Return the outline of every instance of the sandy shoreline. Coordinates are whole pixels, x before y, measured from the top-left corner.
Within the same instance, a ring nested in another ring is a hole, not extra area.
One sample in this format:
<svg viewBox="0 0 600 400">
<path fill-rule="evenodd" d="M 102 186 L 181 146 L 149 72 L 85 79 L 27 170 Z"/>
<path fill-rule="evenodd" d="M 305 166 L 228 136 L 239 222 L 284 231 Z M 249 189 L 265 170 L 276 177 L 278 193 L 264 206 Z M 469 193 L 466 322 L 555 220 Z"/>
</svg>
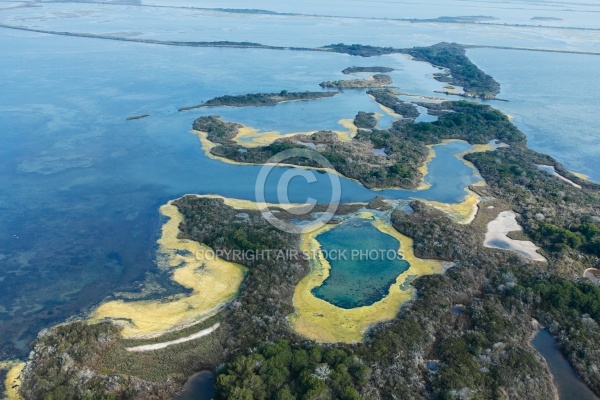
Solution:
<svg viewBox="0 0 600 400">
<path fill-rule="evenodd" d="M 193 291 L 188 295 L 177 295 L 164 299 L 141 301 L 130 301 L 116 300 L 103 303 L 91 315 L 91 321 L 100 321 L 106 319 L 114 320 L 123 325 L 121 335 L 125 338 L 152 338 L 193 325 L 204 319 L 217 313 L 226 302 L 235 297 L 244 278 L 246 267 L 214 257 L 204 259 L 196 256 L 212 251 L 209 247 L 197 242 L 178 238 L 179 224 L 183 221 L 183 217 L 176 207 L 170 202 L 160 208 L 161 213 L 169 219 L 162 227 L 162 236 L 158 241 L 160 255 L 158 259 L 159 267 L 172 271 L 172 280 Z"/>
<path fill-rule="evenodd" d="M 562 181 L 578 189 L 582 189 L 582 186 L 563 176 L 559 174 L 556 170 L 554 166 L 548 165 L 535 165 L 543 171 L 548 173 L 551 175 L 556 177 Z"/>
</svg>

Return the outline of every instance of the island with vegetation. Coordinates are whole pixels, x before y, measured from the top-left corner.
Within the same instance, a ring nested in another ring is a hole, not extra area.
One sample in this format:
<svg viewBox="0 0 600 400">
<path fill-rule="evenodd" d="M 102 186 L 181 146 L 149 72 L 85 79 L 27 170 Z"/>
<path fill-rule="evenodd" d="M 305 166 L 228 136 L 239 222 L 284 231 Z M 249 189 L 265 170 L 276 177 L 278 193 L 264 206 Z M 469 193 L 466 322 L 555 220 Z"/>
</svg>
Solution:
<svg viewBox="0 0 600 400">
<path fill-rule="evenodd" d="M 376 74 L 371 77 L 364 79 L 336 80 L 338 81 L 327 81 L 320 83 L 320 86 L 324 88 L 335 88 L 339 89 L 356 88 L 375 88 L 384 87 L 390 85 L 393 81 L 389 75 L 381 74 Z"/>
<path fill-rule="evenodd" d="M 369 73 L 376 73 L 383 74 L 391 72 L 395 70 L 394 68 L 378 66 L 370 66 L 364 67 L 356 66 L 352 66 L 342 70 L 343 75 L 344 74 Z"/>
<path fill-rule="evenodd" d="M 179 108 L 179 111 L 188 111 L 194 109 L 206 107 L 219 107 L 223 106 L 236 107 L 263 106 L 271 106 L 283 102 L 312 100 L 336 96 L 337 93 L 329 91 L 321 92 L 312 92 L 308 91 L 302 92 L 289 92 L 285 89 L 278 93 L 261 93 L 241 95 L 227 95 L 214 98 L 207 101 L 199 105 Z"/>
<path fill-rule="evenodd" d="M 419 116 L 419 112 L 416 106 L 411 103 L 404 102 L 397 97 L 391 89 L 381 89 L 377 90 L 371 90 L 367 91 L 367 94 L 373 97 L 375 101 L 395 114 L 405 118 L 415 118 Z"/>
<path fill-rule="evenodd" d="M 456 86 L 462 86 L 467 97 L 479 97 L 485 99 L 493 99 L 500 90 L 500 85 L 489 75 L 485 73 L 469 60 L 465 53 L 465 47 L 454 43 L 440 43 L 426 47 L 414 47 L 403 51 L 418 60 L 428 62 L 435 66 L 439 66 L 448 69 L 449 73 L 436 74 L 435 78 L 443 82 L 448 82 Z"/>
<path fill-rule="evenodd" d="M 144 118 L 149 117 L 149 114 L 142 114 L 138 115 L 132 116 L 126 118 L 126 120 L 130 121 L 131 120 L 143 119 Z"/>
<path fill-rule="evenodd" d="M 171 202 L 164 211 L 170 218 L 163 227 L 165 261 L 175 277 L 180 265 L 187 273 L 185 282 L 201 281 L 212 264 L 203 264 L 191 250 L 220 251 L 222 262 L 229 266 L 228 285 L 216 308 L 208 305 L 193 324 L 183 323 L 199 304 L 185 301 L 200 294 L 195 286 L 160 302 L 150 299 L 133 301 L 136 307 L 119 299 L 114 306 L 147 308 L 147 315 L 175 303 L 179 310 L 176 330 L 162 329 L 158 337 L 153 323 L 143 335 L 126 335 L 142 327 L 145 321 L 128 317 L 69 322 L 40 333 L 27 362 L 11 369 L 9 387 L 27 399 L 129 398 L 172 399 L 188 377 L 202 369 L 216 372 L 216 399 L 358 399 L 409 398 L 414 399 L 521 398 L 545 400 L 557 396 L 546 362 L 529 343 L 541 323 L 558 342 L 559 349 L 584 383 L 600 395 L 600 288 L 583 276 L 586 270 L 600 266 L 600 186 L 572 174 L 553 158 L 528 149 L 525 135 L 502 113 L 487 105 L 455 100 L 427 106 L 440 116 L 435 122 L 396 121 L 389 130 L 372 127 L 372 114 L 356 116 L 362 126 L 370 126 L 343 140 L 336 132 L 320 131 L 276 139 L 266 146 L 244 147 L 234 140 L 243 126 L 210 115 L 193 121 L 211 156 L 232 162 L 260 164 L 284 149 L 313 147 L 329 160 L 337 171 L 370 187 L 415 186 L 423 178 L 419 170 L 430 154 L 427 146 L 448 139 L 461 139 L 473 144 L 485 144 L 496 138 L 507 146 L 463 155 L 483 177 L 486 184 L 469 188 L 477 195 L 477 214 L 472 220 L 458 221 L 424 201 L 412 200 L 409 210 L 379 197 L 369 203 L 340 205 L 331 222 L 338 225 L 351 215 L 387 217 L 384 230 L 402 239 L 403 254 L 413 267 L 421 259 L 448 266 L 399 282 L 408 295 L 385 317 L 369 323 L 368 330 L 347 324 L 338 329 L 360 334 L 350 340 L 321 340 L 310 337 L 294 323 L 303 304 L 294 301 L 301 282 L 315 272 L 312 258 L 246 258 L 241 266 L 235 254 L 265 250 L 301 253 L 307 236 L 281 231 L 266 220 L 256 203 L 210 196 L 187 195 Z M 546 261 L 534 261 L 509 250 L 485 247 L 484 240 L 489 223 L 506 211 L 516 212 L 520 239 L 533 241 Z M 425 51 L 420 56 L 451 67 L 453 79 L 463 79 L 464 89 L 487 97 L 494 85 L 476 73 L 460 76 L 460 50 L 447 52 Z M 309 222 L 327 210 L 321 204 L 307 214 L 281 204 L 270 209 L 280 220 Z M 145 352 L 131 351 L 139 346 L 165 343 L 169 346 Z M 542 171 L 538 165 L 549 166 L 577 186 Z M 386 93 L 376 93 L 384 103 L 395 105 Z M 315 320 L 330 318 L 311 311 L 306 315 Z M 386 158 L 369 152 L 372 148 L 384 149 Z M 360 313 L 352 313 L 353 321 L 364 322 Z M 377 48 L 365 47 L 351 51 L 373 51 Z M 439 54 L 454 54 L 448 60 Z"/>
<path fill-rule="evenodd" d="M 377 119 L 374 113 L 370 113 L 359 111 L 355 117 L 353 122 L 355 126 L 359 129 L 372 129 L 376 127 L 377 123 Z"/>
<path fill-rule="evenodd" d="M 446 102 L 436 107 L 446 111 L 437 121 L 415 123 L 411 120 L 402 120 L 395 122 L 390 130 L 360 130 L 351 141 L 340 139 L 338 135 L 330 131 L 320 131 L 310 134 L 302 134 L 276 139 L 268 145 L 248 148 L 234 140 L 243 126 L 239 124 L 222 121 L 218 116 L 208 116 L 195 119 L 193 130 L 205 136 L 211 147 L 205 149 L 213 156 L 239 163 L 262 164 L 279 152 L 294 148 L 301 149 L 310 146 L 324 156 L 340 174 L 359 181 L 368 188 L 380 188 L 399 187 L 411 189 L 420 185 L 423 176 L 418 168 L 424 164 L 429 153 L 426 145 L 438 144 L 445 139 L 457 139 L 464 140 L 471 144 L 486 144 L 493 139 L 498 139 L 508 144 L 519 144 L 524 140 L 516 128 L 510 123 L 505 115 L 489 106 L 462 101 L 460 102 Z M 311 161 L 302 159 L 288 161 L 299 166 L 317 167 Z M 382 157 L 371 152 L 372 148 L 383 149 L 387 157 Z"/>
<path fill-rule="evenodd" d="M 465 47 L 455 43 L 439 43 L 431 46 L 400 49 L 389 47 L 378 47 L 354 44 L 349 46 L 341 43 L 323 47 L 330 51 L 365 57 L 379 56 L 387 54 L 398 53 L 408 54 L 418 61 L 423 61 L 447 69 L 449 72 L 436 74 L 435 78 L 443 82 L 447 82 L 464 88 L 464 96 L 488 99 L 493 99 L 500 90 L 500 86 L 494 79 L 472 63 L 466 55 Z"/>
</svg>

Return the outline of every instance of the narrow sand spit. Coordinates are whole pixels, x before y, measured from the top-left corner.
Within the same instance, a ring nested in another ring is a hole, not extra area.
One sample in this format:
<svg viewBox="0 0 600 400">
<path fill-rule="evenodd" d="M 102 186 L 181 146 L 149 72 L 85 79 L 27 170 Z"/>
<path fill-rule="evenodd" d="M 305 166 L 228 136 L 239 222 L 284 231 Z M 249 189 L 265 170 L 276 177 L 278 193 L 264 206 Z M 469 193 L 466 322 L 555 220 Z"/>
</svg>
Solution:
<svg viewBox="0 0 600 400">
<path fill-rule="evenodd" d="M 600 285 L 600 270 L 599 270 L 595 268 L 589 268 L 584 271 L 584 272 L 583 276 L 588 279 L 593 283 L 596 285 Z"/>
<path fill-rule="evenodd" d="M 537 253 L 538 247 L 530 241 L 512 240 L 506 234 L 516 231 L 522 231 L 522 227 L 518 223 L 516 219 L 516 213 L 511 210 L 501 212 L 496 219 L 492 221 L 488 224 L 488 229 L 484 241 L 484 247 L 513 251 L 531 260 L 544 262 L 548 261 L 543 256 Z"/>
<path fill-rule="evenodd" d="M 127 348 L 128 351 L 133 352 L 138 352 L 151 351 L 165 348 L 172 345 L 186 342 L 202 337 L 206 336 L 210 334 L 220 327 L 220 323 L 216 323 L 211 327 L 200 331 L 186 337 L 170 341 L 146 345 L 131 347 Z"/>
<path fill-rule="evenodd" d="M 565 177 L 561 175 L 557 172 L 556 171 L 554 166 L 546 165 L 537 165 L 539 169 L 552 175 L 563 181 L 576 188 L 581 189 L 582 189 L 582 186 Z"/>
</svg>

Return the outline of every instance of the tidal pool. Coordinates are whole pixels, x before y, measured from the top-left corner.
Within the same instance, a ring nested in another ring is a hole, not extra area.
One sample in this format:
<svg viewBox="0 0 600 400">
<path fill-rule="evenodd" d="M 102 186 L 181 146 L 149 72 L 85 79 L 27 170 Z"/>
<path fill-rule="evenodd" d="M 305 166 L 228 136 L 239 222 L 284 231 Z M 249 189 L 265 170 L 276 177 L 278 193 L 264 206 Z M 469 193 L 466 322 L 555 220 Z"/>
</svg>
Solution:
<svg viewBox="0 0 600 400">
<path fill-rule="evenodd" d="M 397 239 L 378 230 L 368 221 L 360 219 L 346 222 L 330 230 L 323 233 L 317 237 L 325 258 L 331 266 L 330 274 L 323 284 L 312 291 L 315 296 L 339 307 L 348 309 L 357 307 L 370 305 L 380 300 L 388 294 L 391 285 L 399 275 L 409 268 L 409 264 L 398 255 L 400 244 Z"/>
</svg>

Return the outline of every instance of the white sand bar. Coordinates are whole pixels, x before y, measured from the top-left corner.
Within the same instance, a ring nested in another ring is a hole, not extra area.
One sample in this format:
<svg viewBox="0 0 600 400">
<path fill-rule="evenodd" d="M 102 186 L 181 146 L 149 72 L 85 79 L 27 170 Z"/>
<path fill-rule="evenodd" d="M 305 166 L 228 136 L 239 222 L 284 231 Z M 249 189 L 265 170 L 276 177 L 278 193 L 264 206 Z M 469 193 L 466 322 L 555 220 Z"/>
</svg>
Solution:
<svg viewBox="0 0 600 400">
<path fill-rule="evenodd" d="M 186 337 L 170 341 L 158 343 L 127 348 L 128 351 L 133 352 L 140 352 L 156 350 L 165 348 L 172 345 L 187 342 L 210 334 L 220 327 L 220 323 L 217 323 L 212 326 L 208 328 L 195 333 Z"/>
<path fill-rule="evenodd" d="M 567 183 L 576 188 L 581 189 L 582 189 L 582 186 L 565 177 L 561 175 L 557 172 L 556 171 L 554 166 L 546 165 L 537 165 L 539 169 L 552 175 Z"/>
<path fill-rule="evenodd" d="M 600 285 L 600 270 L 599 270 L 595 268 L 589 268 L 584 271 L 584 272 L 583 276 L 588 279 L 593 283 L 596 285 Z"/>
<path fill-rule="evenodd" d="M 509 232 L 522 231 L 522 227 L 518 223 L 516 219 L 516 213 L 511 210 L 501 212 L 496 219 L 489 223 L 484 242 L 484 247 L 513 251 L 531 260 L 546 262 L 545 257 L 538 253 L 539 247 L 530 241 L 513 240 L 507 236 Z"/>
</svg>

